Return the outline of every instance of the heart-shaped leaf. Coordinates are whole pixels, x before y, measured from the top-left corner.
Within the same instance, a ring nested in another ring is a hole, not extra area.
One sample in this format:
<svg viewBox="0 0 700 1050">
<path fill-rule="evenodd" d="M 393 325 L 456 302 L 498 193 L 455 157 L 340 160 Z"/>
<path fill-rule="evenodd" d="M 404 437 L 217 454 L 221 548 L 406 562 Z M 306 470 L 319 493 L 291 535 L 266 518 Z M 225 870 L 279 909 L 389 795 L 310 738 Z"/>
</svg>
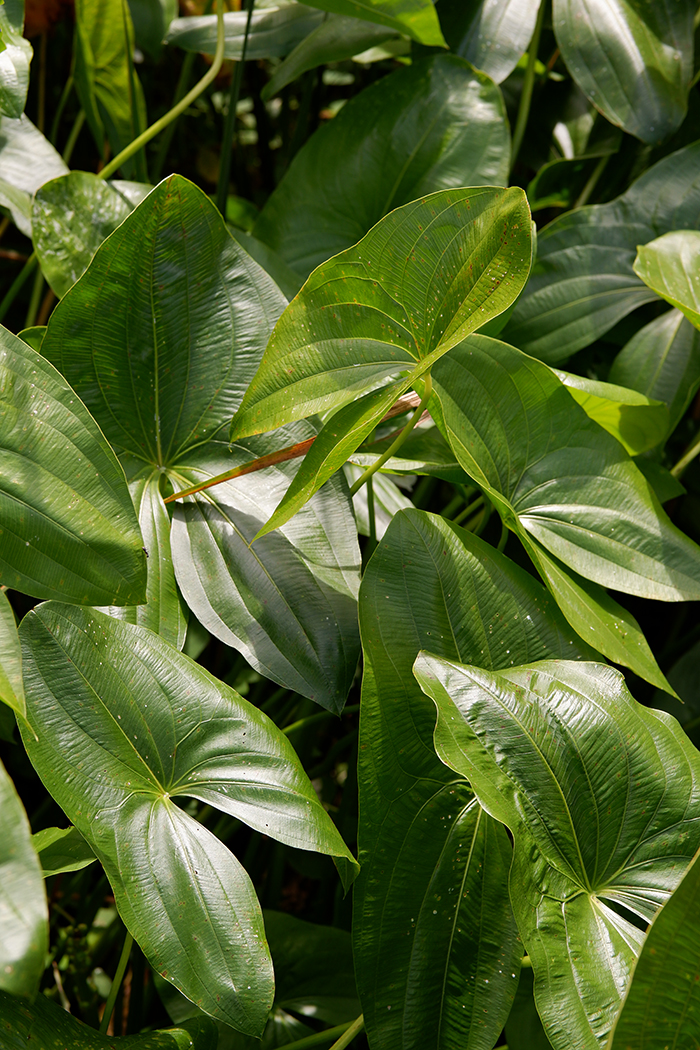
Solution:
<svg viewBox="0 0 700 1050">
<path fill-rule="evenodd" d="M 27 816 L 12 782 L 0 762 L 0 805 L 3 832 L 0 842 L 0 927 L 2 931 L 0 942 L 0 989 L 16 995 L 33 997 L 38 990 L 48 948 L 48 912 L 40 865 L 31 841 L 31 833 Z"/>
<path fill-rule="evenodd" d="M 647 170 L 622 196 L 607 204 L 581 207 L 555 220 L 538 236 L 537 259 L 525 293 L 521 296 L 503 333 L 505 339 L 535 357 L 555 365 L 601 336 L 635 308 L 655 298 L 655 294 L 634 274 L 633 265 L 638 247 L 672 230 L 697 227 L 700 210 L 700 141 L 667 156 Z"/>
<path fill-rule="evenodd" d="M 634 266 L 635 273 L 657 294 L 679 309 L 696 328 L 700 328 L 700 230 L 675 230 L 639 247 Z"/>
<path fill-rule="evenodd" d="M 253 232 L 304 278 L 319 264 L 356 243 L 391 210 L 433 191 L 461 186 L 503 185 L 508 177 L 510 141 L 502 94 L 487 77 L 454 55 L 440 55 L 420 60 L 365 89 L 313 135 L 295 157 L 287 173 L 260 213 Z"/>
<path fill-rule="evenodd" d="M 26 714 L 22 676 L 21 653 L 14 612 L 4 590 L 0 588 L 0 700 L 14 710 L 21 718 Z"/>
<path fill-rule="evenodd" d="M 0 10 L 0 36 L 3 46 L 0 56 L 0 113 L 12 118 L 18 118 L 22 115 L 25 105 L 29 79 L 29 67 L 32 56 L 32 47 L 28 40 L 23 37 L 24 17 L 24 0 L 5 0 Z"/>
<path fill-rule="evenodd" d="M 141 536 L 122 470 L 106 440 L 77 395 L 49 362 L 8 331 L 0 328 L 0 528 L 2 532 L 0 582 L 40 598 L 58 597 L 84 604 L 136 604 L 145 599 L 146 568 Z"/>
<path fill-rule="evenodd" d="M 554 1050 L 575 1046 L 597 1050 L 611 1029 L 644 935 L 626 916 L 630 913 L 648 922 L 676 887 L 700 841 L 700 758 L 673 718 L 635 703 L 617 670 L 598 664 L 551 661 L 495 673 L 422 653 L 413 670 L 422 689 L 434 700 L 438 713 L 434 744 L 444 763 L 469 780 L 484 809 L 507 825 L 515 839 L 510 894 L 523 944 L 533 963 L 536 1003 Z"/>
<path fill-rule="evenodd" d="M 640 4 L 632 0 L 553 0 L 552 23 L 558 45 L 568 69 L 581 89 L 610 122 L 649 144 L 659 144 L 680 126 L 687 109 L 687 96 L 693 72 L 693 19 L 695 8 L 691 0 L 682 0 L 673 4 Z"/>
<path fill-rule="evenodd" d="M 49 602 L 28 615 L 21 628 L 29 722 L 39 739 L 24 731 L 24 745 L 43 782 L 99 858 L 112 885 L 120 914 L 154 968 L 209 1014 L 249 1034 L 260 1035 L 272 1000 L 273 978 L 258 901 L 245 869 L 216 837 L 174 803 L 176 796 L 188 795 L 234 816 L 257 830 L 296 847 L 330 854 L 349 867 L 355 863 L 316 795 L 286 737 L 261 712 L 150 631 L 89 610 Z"/>
<path fill-rule="evenodd" d="M 480 811 L 465 780 L 454 776 L 440 763 L 431 745 L 435 716 L 412 676 L 412 663 L 426 644 L 452 659 L 476 659 L 495 667 L 547 656 L 582 657 L 592 653 L 573 633 L 544 589 L 532 576 L 478 538 L 442 518 L 413 509 L 397 513 L 367 566 L 360 590 L 360 618 L 365 661 L 361 714 L 359 759 L 361 872 L 355 888 L 355 956 L 358 984 L 370 1039 L 388 1050 L 457 1045 L 474 1050 L 492 1046 L 506 1018 L 515 990 L 521 950 L 514 937 L 505 885 L 511 850 L 499 828 Z"/>
</svg>

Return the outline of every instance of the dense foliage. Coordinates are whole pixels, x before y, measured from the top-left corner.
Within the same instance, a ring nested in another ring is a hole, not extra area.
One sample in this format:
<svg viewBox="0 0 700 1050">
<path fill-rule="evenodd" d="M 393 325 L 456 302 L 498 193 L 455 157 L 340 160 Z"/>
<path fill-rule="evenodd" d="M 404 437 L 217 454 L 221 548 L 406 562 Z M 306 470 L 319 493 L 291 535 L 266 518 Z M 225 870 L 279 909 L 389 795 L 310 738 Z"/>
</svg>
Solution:
<svg viewBox="0 0 700 1050">
<path fill-rule="evenodd" d="M 0 1047 L 226 1050 L 369 1047 L 373 1050 L 632 1050 L 700 1046 L 700 627 L 688 603 L 700 600 L 700 113 L 694 45 L 698 5 L 617 0 L 213 0 L 26 0 L 0 5 L 0 277 L 0 710 Z"/>
</svg>

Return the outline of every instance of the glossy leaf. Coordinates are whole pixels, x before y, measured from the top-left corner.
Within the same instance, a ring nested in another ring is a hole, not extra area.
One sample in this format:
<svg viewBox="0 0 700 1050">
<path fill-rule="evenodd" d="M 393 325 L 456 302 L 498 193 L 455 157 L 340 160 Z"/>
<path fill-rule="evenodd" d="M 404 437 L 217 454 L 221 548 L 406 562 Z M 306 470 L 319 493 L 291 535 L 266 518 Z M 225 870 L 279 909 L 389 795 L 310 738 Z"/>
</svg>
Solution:
<svg viewBox="0 0 700 1050">
<path fill-rule="evenodd" d="M 163 42 L 171 23 L 178 13 L 178 5 L 177 0 L 128 0 L 134 31 L 136 45 L 155 61 L 159 58 Z"/>
<path fill-rule="evenodd" d="M 44 1050 L 101 1050 L 216 1050 L 216 1032 L 210 1018 L 202 1017 L 184 1022 L 179 1027 L 124 1037 L 103 1036 L 77 1019 L 42 995 L 37 996 L 33 1003 L 29 1005 L 0 991 L 0 1014 L 3 1026 L 4 1050 L 25 1050 L 26 1046 L 33 1044 Z"/>
<path fill-rule="evenodd" d="M 652 923 L 633 973 L 623 1006 L 607 1045 L 612 1050 L 625 1050 L 630 1046 L 643 1050 L 657 1046 L 690 1047 L 696 1042 L 700 1021 L 700 989 L 698 985 L 698 972 L 700 968 L 700 926 L 698 920 L 698 906 L 700 902 L 700 866 L 697 854 L 681 882 Z"/>
<path fill-rule="evenodd" d="M 58 297 L 62 297 L 85 271 L 97 249 L 133 209 L 133 205 L 112 185 L 90 173 L 76 171 L 43 185 L 36 194 L 32 209 L 32 228 L 34 244 L 44 275 Z"/>
<path fill-rule="evenodd" d="M 540 0 L 441 0 L 438 10 L 442 30 L 451 49 L 476 67 L 482 70 L 497 83 L 501 83 L 512 73 L 528 46 L 534 30 Z"/>
<path fill-rule="evenodd" d="M 396 36 L 396 31 L 388 27 L 367 22 L 362 19 L 338 14 L 332 14 L 303 39 L 276 69 L 261 93 L 263 99 L 271 99 L 285 86 L 307 71 L 320 65 L 344 60 L 388 39 Z"/>
<path fill-rule="evenodd" d="M 42 830 L 32 836 L 32 845 L 39 857 L 43 877 L 46 878 L 57 874 L 81 870 L 96 860 L 95 854 L 74 826 L 64 829 L 54 827 Z"/>
<path fill-rule="evenodd" d="M 128 7 L 124 0 L 76 0 L 75 7 L 76 26 L 75 45 L 75 86 L 89 126 L 98 148 L 102 152 L 105 134 L 109 140 L 113 153 L 117 154 L 134 139 L 146 125 L 145 102 L 141 85 L 132 63 L 133 43 L 133 27 Z M 134 162 L 129 162 L 126 168 L 131 168 Z"/>
<path fill-rule="evenodd" d="M 0 763 L 0 805 L 3 833 L 0 839 L 0 927 L 2 931 L 0 942 L 0 996 L 4 990 L 15 996 L 34 996 L 38 990 L 48 948 L 48 913 L 45 893 L 38 860 L 31 842 L 31 833 L 27 817 L 17 792 L 4 767 Z"/>
<path fill-rule="evenodd" d="M 139 521 L 144 547 L 148 557 L 148 575 L 145 605 L 120 607 L 115 606 L 103 607 L 102 611 L 116 617 L 151 629 L 180 651 L 185 643 L 188 615 L 186 607 L 176 584 L 171 547 L 171 522 L 159 488 L 162 475 L 158 471 L 145 474 L 141 473 L 129 484 L 130 492 Z"/>
<path fill-rule="evenodd" d="M 630 339 L 614 360 L 609 375 L 610 382 L 623 385 L 639 391 L 650 398 L 665 401 L 669 410 L 669 433 L 674 430 L 700 386 L 700 335 L 678 310 L 670 310 L 643 327 Z"/>
<path fill-rule="evenodd" d="M 427 644 L 450 658 L 474 659 L 495 667 L 546 656 L 584 657 L 593 652 L 577 639 L 542 586 L 533 577 L 481 540 L 436 515 L 410 509 L 396 514 L 366 569 L 360 590 L 360 619 L 365 659 L 359 753 L 361 871 L 355 890 L 354 940 L 358 985 L 370 1040 L 388 1050 L 418 1047 L 491 1047 L 500 1032 L 514 995 L 521 949 L 514 937 L 505 886 L 510 850 L 501 830 L 477 808 L 465 779 L 454 777 L 438 760 L 431 745 L 435 716 L 411 674 L 416 653 Z"/>
<path fill-rule="evenodd" d="M 0 701 L 7 705 L 21 717 L 26 715 L 22 675 L 21 654 L 14 612 L 4 590 L 0 589 Z"/>
<path fill-rule="evenodd" d="M 32 47 L 28 40 L 23 37 L 24 13 L 24 0 L 5 0 L 0 10 L 0 36 L 3 46 L 0 56 L 0 113 L 11 118 L 20 118 L 25 107 L 29 78 L 29 67 L 32 56 Z"/>
<path fill-rule="evenodd" d="M 639 3 L 634 0 L 553 0 L 552 22 L 558 46 L 569 71 L 581 89 L 610 122 L 650 144 L 660 143 L 679 127 L 686 113 L 688 92 L 693 72 L 693 18 L 695 10 L 692 0 L 681 0 L 672 4 Z"/>
<path fill-rule="evenodd" d="M 657 294 L 679 309 L 696 328 L 700 328 L 700 279 L 698 272 L 700 265 L 700 231 L 685 230 L 668 233 L 646 245 L 640 246 L 634 265 L 635 273 Z"/>
<path fill-rule="evenodd" d="M 509 890 L 523 944 L 533 963 L 536 1002 L 546 1033 L 555 1050 L 577 1046 L 596 1050 L 611 1029 L 644 935 L 626 916 L 628 912 L 648 922 L 677 886 L 700 840 L 700 757 L 670 716 L 641 707 L 629 694 L 619 671 L 597 664 L 550 661 L 496 673 L 422 653 L 413 669 L 421 686 L 439 710 L 434 742 L 441 758 L 460 775 L 468 776 L 482 807 L 508 826 L 515 843 Z"/>
<path fill-rule="evenodd" d="M 39 741 L 25 731 L 24 745 L 40 777 L 99 858 L 111 883 L 119 912 L 153 967 L 206 1012 L 249 1034 L 260 1035 L 272 1000 L 273 979 L 258 902 L 246 872 L 219 840 L 172 801 L 184 794 L 235 816 L 259 831 L 297 847 L 329 853 L 352 865 L 353 860 L 307 779 L 291 745 L 267 717 L 153 633 L 96 612 L 58 604 L 44 604 L 31 613 L 22 624 L 28 715 Z M 118 806 L 121 819 L 112 819 Z"/>
<path fill-rule="evenodd" d="M 133 604 L 145 599 L 146 569 L 141 537 L 122 469 L 100 430 L 74 391 L 48 361 L 7 330 L 0 328 L 0 529 L 3 535 L 0 556 L 0 582 L 39 598 L 59 597 L 80 603 Z"/>
<path fill-rule="evenodd" d="M 252 233 L 273 248 L 305 278 L 319 264 L 356 243 L 391 210 L 434 191 L 461 186 L 503 185 L 507 179 L 509 160 L 509 137 L 502 95 L 490 80 L 454 55 L 440 55 L 418 61 L 371 86 L 349 102 L 334 119 L 316 132 L 294 158 L 289 170 L 264 207 Z M 343 164 L 338 167 L 337 158 L 343 156 Z"/>
<path fill-rule="evenodd" d="M 446 46 L 432 0 L 310 0 L 310 5 L 331 13 L 358 18 L 390 27 L 395 30 L 406 34 L 417 42 L 426 46 Z"/>
<path fill-rule="evenodd" d="M 442 426 L 461 465 L 491 497 L 509 527 L 530 536 L 582 576 L 604 586 L 645 597 L 669 601 L 700 599 L 700 549 L 671 523 L 648 484 L 619 443 L 585 414 L 549 368 L 502 342 L 478 335 L 470 337 L 433 367 L 434 392 L 442 414 Z"/>
<path fill-rule="evenodd" d="M 324 16 L 320 11 L 300 3 L 282 1 L 253 12 L 246 50 L 246 61 L 278 57 L 288 54 L 311 32 L 323 22 Z M 207 15 L 176 18 L 171 22 L 165 42 L 188 51 L 202 52 L 213 55 L 216 49 L 217 25 L 217 15 Z M 241 59 L 247 19 L 246 11 L 224 13 L 225 41 L 225 57 L 229 59 Z"/>
<path fill-rule="evenodd" d="M 669 430 L 669 415 L 667 407 L 660 401 L 654 401 L 632 389 L 592 380 L 554 369 L 557 376 L 578 404 L 583 408 L 587 415 L 616 438 L 630 455 L 634 456 L 653 448 L 664 440 Z"/>
<path fill-rule="evenodd" d="M 337 478 L 283 528 L 250 546 L 252 540 L 271 513 L 299 466 L 298 459 L 215 486 L 210 500 L 195 499 L 176 505 L 172 530 L 173 561 L 180 590 L 199 621 L 216 637 L 238 649 L 260 673 L 336 712 L 341 712 L 355 672 L 359 653 L 356 605 L 360 560 L 354 521 L 344 478 Z M 190 485 L 215 476 L 237 464 L 314 435 L 311 425 L 298 423 L 281 433 L 228 447 L 225 443 L 209 442 L 198 454 L 190 453 L 184 466 L 176 468 L 180 485 Z"/>
<path fill-rule="evenodd" d="M 538 236 L 537 258 L 527 289 L 518 302 L 503 337 L 526 352 L 555 365 L 597 339 L 638 306 L 655 298 L 655 294 L 634 274 L 633 265 L 637 248 L 671 230 L 697 226 L 700 209 L 700 143 L 695 143 L 660 160 L 643 174 L 622 196 L 607 204 L 579 208 L 555 220 Z"/>
<path fill-rule="evenodd" d="M 28 237 L 32 235 L 31 220 L 32 196 L 45 182 L 68 173 L 68 168 L 56 150 L 26 116 L 15 119 L 0 115 L 0 204 L 8 208 L 18 229 Z"/>
</svg>

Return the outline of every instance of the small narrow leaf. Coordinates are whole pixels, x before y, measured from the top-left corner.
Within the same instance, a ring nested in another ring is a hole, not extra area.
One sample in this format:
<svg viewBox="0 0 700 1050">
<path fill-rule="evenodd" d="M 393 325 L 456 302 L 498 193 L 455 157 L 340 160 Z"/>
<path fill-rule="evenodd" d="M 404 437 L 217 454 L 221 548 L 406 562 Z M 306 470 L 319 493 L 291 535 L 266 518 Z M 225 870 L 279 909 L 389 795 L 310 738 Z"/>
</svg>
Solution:
<svg viewBox="0 0 700 1050">
<path fill-rule="evenodd" d="M 39 857 L 43 878 L 62 873 L 81 870 L 96 860 L 95 854 L 86 841 L 75 827 L 61 829 L 53 827 L 45 829 L 32 836 L 32 844 Z"/>
<path fill-rule="evenodd" d="M 0 701 L 7 705 L 21 717 L 25 717 L 26 713 L 22 675 L 21 652 L 14 612 L 4 590 L 0 588 Z"/>
<path fill-rule="evenodd" d="M 329 12 L 358 18 L 388 26 L 411 37 L 417 42 L 426 46 L 446 46 L 432 0 L 309 0 L 310 5 Z"/>
</svg>

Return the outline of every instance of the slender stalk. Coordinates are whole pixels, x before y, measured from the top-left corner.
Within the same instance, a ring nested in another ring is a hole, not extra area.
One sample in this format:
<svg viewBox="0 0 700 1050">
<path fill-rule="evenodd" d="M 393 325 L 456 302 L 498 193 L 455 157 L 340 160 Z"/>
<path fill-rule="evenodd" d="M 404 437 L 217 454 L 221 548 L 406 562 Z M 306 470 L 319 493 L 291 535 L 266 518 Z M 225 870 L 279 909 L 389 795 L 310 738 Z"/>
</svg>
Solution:
<svg viewBox="0 0 700 1050">
<path fill-rule="evenodd" d="M 247 18 L 241 56 L 235 66 L 230 89 L 228 109 L 225 122 L 221 149 L 220 166 L 216 204 L 225 219 L 230 175 L 232 146 L 235 128 L 236 114 L 243 74 L 250 28 L 255 0 L 247 0 Z"/>
<path fill-rule="evenodd" d="M 154 183 L 159 182 L 165 162 L 177 125 L 177 119 L 174 119 L 168 126 L 161 139 L 152 171 Z M 192 69 L 196 56 L 196 52 L 186 52 L 181 69 L 173 100 L 173 106 L 177 105 L 184 96 L 191 76 Z"/>
<path fill-rule="evenodd" d="M 81 109 L 76 118 L 70 133 L 62 156 L 65 163 L 69 163 L 72 153 L 85 120 L 85 112 Z"/>
<path fill-rule="evenodd" d="M 282 729 L 283 734 L 289 735 L 299 729 L 336 716 L 334 712 L 328 711 L 324 711 L 300 719 Z M 344 708 L 342 713 L 347 714 L 356 713 L 359 709 L 359 704 L 354 705 L 349 705 Z"/>
<path fill-rule="evenodd" d="M 509 531 L 506 525 L 505 521 L 502 521 L 501 534 L 498 545 L 497 544 L 497 549 L 501 554 L 504 550 L 508 539 Z"/>
<path fill-rule="evenodd" d="M 540 0 L 540 4 L 533 36 L 529 46 L 528 59 L 512 142 L 511 169 L 514 167 L 522 142 L 529 116 L 534 82 L 536 61 L 543 24 L 546 4 L 546 0 Z"/>
<path fill-rule="evenodd" d="M 214 80 L 218 74 L 222 64 L 224 56 L 225 39 L 223 13 L 223 0 L 217 0 L 217 43 L 215 55 L 212 65 L 207 72 L 182 100 L 178 103 L 167 113 L 147 129 L 107 164 L 99 174 L 99 178 L 108 179 L 126 161 L 134 155 L 181 114 Z"/>
<path fill-rule="evenodd" d="M 112 1015 L 116 1001 L 124 976 L 128 963 L 133 943 L 133 936 L 127 931 L 122 951 L 106 1003 L 99 1030 L 100 1034 L 106 1035 Z"/>
<path fill-rule="evenodd" d="M 285 1050 L 311 1050 L 326 1045 L 329 1039 L 338 1037 L 328 1050 L 344 1050 L 349 1044 L 364 1028 L 364 1020 L 362 1014 L 356 1021 L 331 1028 L 285 1045 Z"/>
<path fill-rule="evenodd" d="M 74 79 L 72 73 L 67 79 L 63 89 L 53 121 L 49 138 L 49 140 L 55 147 L 57 139 L 59 126 L 68 98 L 73 87 Z"/>
<path fill-rule="evenodd" d="M 585 206 L 605 169 L 610 158 L 610 153 L 600 158 L 594 170 L 584 186 L 573 207 L 575 209 Z"/>
<path fill-rule="evenodd" d="M 430 372 L 424 376 L 424 391 L 421 401 L 408 422 L 396 439 L 384 453 L 369 467 L 363 473 L 350 489 L 350 495 L 354 496 L 359 489 L 395 454 L 408 437 L 421 417 L 426 407 L 432 392 L 432 382 Z"/>
<path fill-rule="evenodd" d="M 2 321 L 20 291 L 33 271 L 38 261 L 35 251 L 29 257 L 21 270 L 11 285 L 0 304 L 0 322 Z"/>
<path fill-rule="evenodd" d="M 377 541 L 374 493 L 373 484 L 373 479 L 369 478 L 367 485 L 367 499 L 368 513 L 369 535 L 369 545 L 373 550 L 376 545 Z"/>
<path fill-rule="evenodd" d="M 674 477 L 679 478 L 687 467 L 700 453 L 700 432 L 696 437 L 684 454 L 672 468 L 671 473 Z"/>
<path fill-rule="evenodd" d="M 364 1018 L 361 1014 L 350 1026 L 347 1030 L 332 1046 L 329 1050 L 345 1050 L 356 1036 L 362 1032 L 364 1028 Z"/>
<path fill-rule="evenodd" d="M 472 517 L 476 511 L 482 507 L 484 503 L 484 498 L 482 494 L 465 507 L 453 520 L 454 524 L 459 525 L 467 519 Z"/>
<path fill-rule="evenodd" d="M 44 283 L 44 276 L 39 266 L 36 273 L 28 310 L 25 319 L 24 328 L 31 328 L 36 322 L 37 313 L 40 305 L 42 292 Z"/>
<path fill-rule="evenodd" d="M 47 33 L 45 31 L 41 37 L 40 49 L 39 72 L 38 94 L 37 117 L 37 129 L 44 135 L 45 129 L 45 110 L 46 88 L 46 71 L 47 49 Z"/>
</svg>

